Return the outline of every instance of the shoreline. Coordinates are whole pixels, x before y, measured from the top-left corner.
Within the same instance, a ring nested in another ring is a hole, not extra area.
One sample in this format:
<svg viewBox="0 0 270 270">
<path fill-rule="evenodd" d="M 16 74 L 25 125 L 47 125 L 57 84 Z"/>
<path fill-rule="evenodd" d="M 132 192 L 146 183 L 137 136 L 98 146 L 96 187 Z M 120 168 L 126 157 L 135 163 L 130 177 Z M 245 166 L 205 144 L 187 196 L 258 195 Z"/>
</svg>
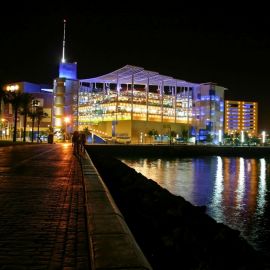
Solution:
<svg viewBox="0 0 270 270">
<path fill-rule="evenodd" d="M 209 156 L 231 156 L 240 157 L 255 158 L 270 157 L 270 147 L 266 146 L 221 146 L 199 145 L 173 145 L 153 144 L 137 145 L 133 144 L 129 145 L 116 144 L 112 145 L 104 144 L 90 144 L 85 147 L 93 153 L 102 153 L 110 155 L 115 157 L 118 156 L 129 156 L 152 157 L 186 157 Z"/>
<path fill-rule="evenodd" d="M 117 205 L 124 216 L 129 227 L 142 250 L 154 269 L 175 269 L 175 265 L 182 269 L 268 269 L 264 264 L 265 257 L 260 253 L 254 250 L 252 246 L 245 240 L 240 235 L 239 231 L 234 230 L 223 224 L 217 222 L 205 213 L 205 207 L 199 207 L 193 205 L 180 196 L 176 196 L 160 186 L 152 180 L 145 177 L 120 161 L 100 151 L 88 149 L 89 154 L 101 176 L 108 187 Z"/>
</svg>

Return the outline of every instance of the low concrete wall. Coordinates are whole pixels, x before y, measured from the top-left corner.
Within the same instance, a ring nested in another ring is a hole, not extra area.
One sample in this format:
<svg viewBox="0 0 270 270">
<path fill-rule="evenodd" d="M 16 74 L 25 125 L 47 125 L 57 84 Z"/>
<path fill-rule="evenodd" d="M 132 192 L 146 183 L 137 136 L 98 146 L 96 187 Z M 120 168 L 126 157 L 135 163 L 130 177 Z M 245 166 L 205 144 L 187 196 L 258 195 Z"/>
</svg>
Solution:
<svg viewBox="0 0 270 270">
<path fill-rule="evenodd" d="M 157 157 L 184 157 L 207 156 L 213 156 L 217 155 L 222 156 L 230 156 L 255 157 L 265 157 L 270 156 L 270 147 L 252 147 L 245 146 L 241 147 L 223 146 L 215 146 L 193 145 L 150 145 L 152 144 L 144 145 L 134 145 L 136 144 L 128 145 L 102 145 L 95 144 L 91 145 L 87 145 L 86 148 L 89 154 L 102 153 L 107 154 L 116 157 L 122 156 Z"/>
<path fill-rule="evenodd" d="M 86 202 L 88 230 L 90 244 L 91 266 L 91 270 L 106 269 L 152 269 L 141 250 L 136 242 L 125 221 L 122 214 L 119 210 L 109 192 L 87 153 L 86 153 L 84 158 L 81 159 L 83 175 L 84 175 Z"/>
</svg>

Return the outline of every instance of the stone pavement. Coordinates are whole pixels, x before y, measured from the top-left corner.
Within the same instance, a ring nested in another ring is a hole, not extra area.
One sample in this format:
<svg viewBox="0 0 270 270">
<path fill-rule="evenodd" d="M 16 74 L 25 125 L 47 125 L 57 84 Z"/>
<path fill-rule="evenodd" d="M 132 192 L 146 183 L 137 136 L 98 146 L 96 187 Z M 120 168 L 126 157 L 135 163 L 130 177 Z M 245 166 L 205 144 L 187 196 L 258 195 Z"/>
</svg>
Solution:
<svg viewBox="0 0 270 270">
<path fill-rule="evenodd" d="M 84 189 L 82 175 L 78 160 L 72 153 L 72 144 L 41 144 L 39 145 L 32 145 L 0 147 L 0 269 L 64 269 L 68 270 L 75 269 L 90 269 L 89 249 L 87 232 Z"/>
</svg>

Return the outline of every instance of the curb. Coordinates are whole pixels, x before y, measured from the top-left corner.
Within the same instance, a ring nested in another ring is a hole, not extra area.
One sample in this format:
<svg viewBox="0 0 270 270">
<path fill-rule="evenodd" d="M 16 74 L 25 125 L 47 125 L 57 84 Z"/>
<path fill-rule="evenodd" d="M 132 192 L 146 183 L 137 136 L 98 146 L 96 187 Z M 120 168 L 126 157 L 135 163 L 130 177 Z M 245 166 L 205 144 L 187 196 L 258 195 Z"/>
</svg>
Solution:
<svg viewBox="0 0 270 270">
<path fill-rule="evenodd" d="M 87 221 L 87 227 L 88 231 L 91 265 L 91 270 L 112 269 L 139 269 L 152 270 L 152 268 L 138 245 L 127 225 L 122 214 L 115 203 L 109 191 L 92 162 L 87 152 L 86 151 L 85 157 L 81 157 L 81 163 L 85 189 Z"/>
</svg>

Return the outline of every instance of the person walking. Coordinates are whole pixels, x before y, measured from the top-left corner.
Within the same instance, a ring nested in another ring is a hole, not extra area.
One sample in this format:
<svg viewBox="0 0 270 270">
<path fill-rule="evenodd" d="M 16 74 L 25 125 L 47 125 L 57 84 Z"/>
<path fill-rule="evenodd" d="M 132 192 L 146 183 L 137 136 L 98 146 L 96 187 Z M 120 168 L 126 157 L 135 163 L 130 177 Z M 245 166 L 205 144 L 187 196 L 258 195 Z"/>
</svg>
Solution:
<svg viewBox="0 0 270 270">
<path fill-rule="evenodd" d="M 72 138 L 73 153 L 78 153 L 79 151 L 79 133 L 78 131 L 74 131 Z"/>
<path fill-rule="evenodd" d="M 86 139 L 86 135 L 83 131 L 80 135 L 80 148 L 81 152 L 85 153 L 85 149 Z"/>
</svg>

